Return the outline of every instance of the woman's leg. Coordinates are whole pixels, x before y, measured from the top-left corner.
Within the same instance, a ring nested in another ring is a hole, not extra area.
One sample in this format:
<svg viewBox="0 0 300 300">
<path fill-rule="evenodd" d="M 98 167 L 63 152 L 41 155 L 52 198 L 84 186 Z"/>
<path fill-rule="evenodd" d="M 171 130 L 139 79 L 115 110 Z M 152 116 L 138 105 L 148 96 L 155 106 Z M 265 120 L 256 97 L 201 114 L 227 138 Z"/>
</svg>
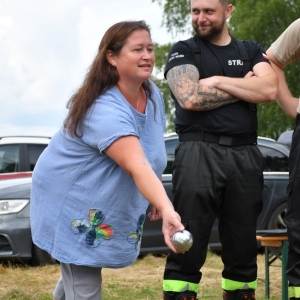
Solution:
<svg viewBox="0 0 300 300">
<path fill-rule="evenodd" d="M 72 264 L 67 264 L 61 263 L 62 278 L 61 282 L 62 282 L 63 289 L 65 298 L 59 298 L 56 300 L 83 300 L 81 299 L 90 300 L 102 300 L 101 293 L 101 285 L 102 281 L 101 272 L 101 268 L 90 267 L 86 266 L 80 266 Z M 53 295 L 57 299 L 56 295 L 62 296 L 60 287 L 58 285 L 58 293 Z"/>
<path fill-rule="evenodd" d="M 62 278 L 62 276 L 61 276 L 58 281 L 54 290 L 53 295 L 53 300 L 65 300 L 65 295 L 63 283 Z"/>
</svg>

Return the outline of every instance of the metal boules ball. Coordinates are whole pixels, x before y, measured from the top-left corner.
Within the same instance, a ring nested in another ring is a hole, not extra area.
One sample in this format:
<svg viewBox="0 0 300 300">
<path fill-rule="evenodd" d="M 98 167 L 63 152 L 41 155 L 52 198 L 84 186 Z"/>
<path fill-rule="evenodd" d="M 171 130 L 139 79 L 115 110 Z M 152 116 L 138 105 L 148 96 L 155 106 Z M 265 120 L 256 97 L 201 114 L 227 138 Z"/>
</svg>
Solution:
<svg viewBox="0 0 300 300">
<path fill-rule="evenodd" d="M 179 231 L 174 234 L 172 238 L 172 242 L 177 251 L 181 252 L 188 251 L 191 247 L 193 243 L 193 238 L 190 232 L 186 230 L 184 230 L 181 232 Z"/>
</svg>

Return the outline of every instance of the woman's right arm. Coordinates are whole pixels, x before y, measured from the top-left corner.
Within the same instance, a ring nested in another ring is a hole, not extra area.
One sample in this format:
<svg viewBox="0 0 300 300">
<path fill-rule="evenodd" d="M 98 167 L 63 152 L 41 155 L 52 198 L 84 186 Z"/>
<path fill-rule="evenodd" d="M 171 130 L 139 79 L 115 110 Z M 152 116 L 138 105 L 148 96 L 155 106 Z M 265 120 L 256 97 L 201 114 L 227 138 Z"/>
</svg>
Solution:
<svg viewBox="0 0 300 300">
<path fill-rule="evenodd" d="M 172 251 L 177 252 L 172 244 L 171 240 L 176 231 L 182 231 L 184 227 L 181 222 L 180 217 L 174 210 L 173 206 L 167 195 L 163 186 L 160 180 L 156 175 L 146 157 L 138 138 L 134 136 L 124 136 L 112 143 L 104 152 L 119 165 L 128 175 L 132 177 L 138 189 L 144 197 L 146 199 L 162 214 L 163 222 L 163 227 L 162 229 L 165 241 L 167 245 Z"/>
</svg>

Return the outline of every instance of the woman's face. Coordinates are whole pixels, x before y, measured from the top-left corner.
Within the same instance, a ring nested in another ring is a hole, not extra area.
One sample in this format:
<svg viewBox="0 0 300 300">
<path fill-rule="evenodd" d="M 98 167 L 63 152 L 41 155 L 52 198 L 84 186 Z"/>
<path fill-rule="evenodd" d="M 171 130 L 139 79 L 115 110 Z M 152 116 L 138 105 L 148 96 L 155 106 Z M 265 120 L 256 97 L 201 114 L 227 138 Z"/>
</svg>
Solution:
<svg viewBox="0 0 300 300">
<path fill-rule="evenodd" d="M 142 82 L 150 77 L 154 66 L 155 61 L 155 57 L 153 51 L 153 44 L 149 33 L 145 30 L 135 30 L 128 38 L 120 53 L 117 57 L 114 57 L 115 63 L 120 79 L 120 80 L 124 79 L 133 81 Z"/>
</svg>

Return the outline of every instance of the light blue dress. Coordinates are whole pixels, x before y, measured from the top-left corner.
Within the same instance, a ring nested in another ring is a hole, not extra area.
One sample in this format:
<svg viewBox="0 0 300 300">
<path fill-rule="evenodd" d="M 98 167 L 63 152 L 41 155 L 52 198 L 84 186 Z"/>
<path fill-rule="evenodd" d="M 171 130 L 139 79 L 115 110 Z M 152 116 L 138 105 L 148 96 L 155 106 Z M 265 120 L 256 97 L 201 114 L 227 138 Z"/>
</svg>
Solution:
<svg viewBox="0 0 300 300">
<path fill-rule="evenodd" d="M 62 129 L 53 136 L 49 145 L 41 155 L 34 170 L 31 197 L 31 223 L 33 242 L 39 247 L 47 251 L 56 259 L 61 262 L 87 266 L 117 268 L 128 266 L 134 262 L 139 254 L 143 224 L 148 203 L 137 189 L 132 178 L 126 173 L 111 159 L 103 152 L 106 148 L 119 138 L 123 136 L 133 135 L 138 137 L 147 158 L 157 176 L 160 177 L 166 165 L 166 154 L 163 136 L 165 129 L 164 102 L 160 92 L 156 86 L 151 82 L 153 91 L 152 97 L 156 105 L 148 98 L 145 114 L 138 113 L 126 100 L 117 88 L 113 87 L 95 101 L 84 119 L 82 126 L 83 137 L 79 138 L 68 136 Z"/>
</svg>

